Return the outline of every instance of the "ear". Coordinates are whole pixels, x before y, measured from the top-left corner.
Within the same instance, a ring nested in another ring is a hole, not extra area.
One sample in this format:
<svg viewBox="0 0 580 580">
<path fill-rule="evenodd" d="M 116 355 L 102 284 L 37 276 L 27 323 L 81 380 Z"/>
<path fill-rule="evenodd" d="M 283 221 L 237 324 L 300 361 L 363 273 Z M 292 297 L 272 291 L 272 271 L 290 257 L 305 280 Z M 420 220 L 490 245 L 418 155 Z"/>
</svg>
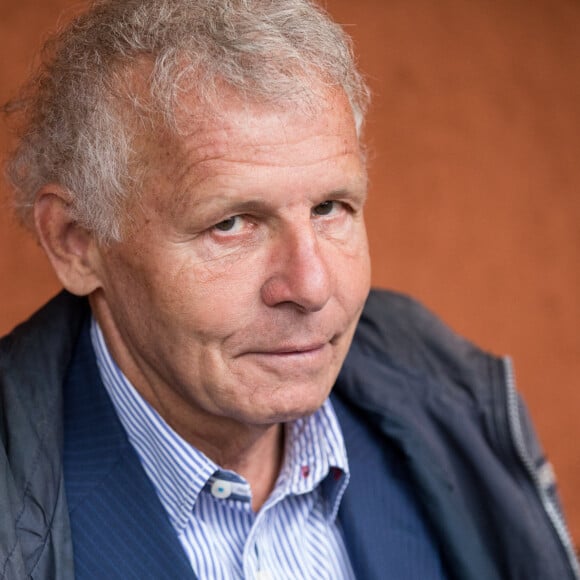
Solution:
<svg viewBox="0 0 580 580">
<path fill-rule="evenodd" d="M 69 193 L 61 187 L 49 185 L 42 188 L 37 194 L 34 207 L 34 217 L 37 234 L 40 242 L 50 261 L 57 276 L 65 288 L 76 295 L 88 295 L 101 286 L 97 271 L 99 256 L 97 245 L 93 235 L 74 220 Z"/>
</svg>

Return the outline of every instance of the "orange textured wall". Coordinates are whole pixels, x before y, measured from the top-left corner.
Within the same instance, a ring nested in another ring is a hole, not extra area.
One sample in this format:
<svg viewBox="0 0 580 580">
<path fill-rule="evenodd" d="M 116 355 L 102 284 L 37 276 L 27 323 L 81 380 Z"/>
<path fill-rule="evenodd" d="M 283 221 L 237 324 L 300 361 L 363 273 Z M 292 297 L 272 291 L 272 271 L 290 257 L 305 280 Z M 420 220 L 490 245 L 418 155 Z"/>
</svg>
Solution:
<svg viewBox="0 0 580 580">
<path fill-rule="evenodd" d="M 451 0 L 328 0 L 328 8 L 352 33 L 375 98 L 368 125 L 371 184 L 368 220 L 374 267 L 374 284 L 400 289 L 419 297 L 459 331 L 492 351 L 513 355 L 520 383 L 550 458 L 556 466 L 564 502 L 574 536 L 580 539 L 580 420 L 580 184 L 580 4 L 571 0 L 509 0 L 502 2 Z M 5 185 L 0 186 L 0 333 L 7 331 L 59 288 L 34 241 L 10 222 Z M 0 7 L 0 100 L 4 101 L 22 80 L 43 35 L 53 26 L 61 9 L 79 5 L 69 0 L 3 0 Z M 8 144 L 5 127 L 1 135 L 3 149 Z"/>
</svg>

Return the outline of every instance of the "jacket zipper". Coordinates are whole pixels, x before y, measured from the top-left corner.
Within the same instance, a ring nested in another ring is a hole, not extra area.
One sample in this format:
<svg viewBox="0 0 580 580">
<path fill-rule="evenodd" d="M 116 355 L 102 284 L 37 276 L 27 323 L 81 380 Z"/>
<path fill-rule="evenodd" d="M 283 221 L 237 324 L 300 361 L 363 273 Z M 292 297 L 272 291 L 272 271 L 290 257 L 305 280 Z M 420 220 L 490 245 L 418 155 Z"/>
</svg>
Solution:
<svg viewBox="0 0 580 580">
<path fill-rule="evenodd" d="M 571 538 L 561 512 L 542 485 L 534 464 L 526 446 L 523 432 L 514 371 L 511 358 L 506 356 L 502 358 L 507 391 L 508 418 L 510 430 L 517 453 L 533 483 L 539 496 L 541 503 L 565 550 L 574 578 L 580 580 L 580 570 Z"/>
</svg>

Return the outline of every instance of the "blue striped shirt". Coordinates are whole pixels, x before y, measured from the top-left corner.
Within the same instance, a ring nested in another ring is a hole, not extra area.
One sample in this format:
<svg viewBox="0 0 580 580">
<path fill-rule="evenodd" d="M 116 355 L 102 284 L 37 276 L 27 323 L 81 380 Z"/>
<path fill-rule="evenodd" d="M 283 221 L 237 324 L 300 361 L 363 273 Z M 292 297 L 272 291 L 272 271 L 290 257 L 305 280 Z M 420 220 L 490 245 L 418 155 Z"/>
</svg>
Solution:
<svg viewBox="0 0 580 580">
<path fill-rule="evenodd" d="M 285 425 L 285 455 L 282 469 L 271 495 L 257 513 L 251 509 L 251 487 L 242 477 L 231 471 L 224 470 L 178 435 L 138 393 L 125 377 L 110 355 L 98 324 L 92 319 L 91 338 L 102 380 L 128 436 L 152 482 L 194 570 L 199 578 L 226 579 L 350 579 L 354 577 L 336 516 L 349 476 L 347 457 L 341 430 L 329 400 L 313 415 Z"/>
</svg>

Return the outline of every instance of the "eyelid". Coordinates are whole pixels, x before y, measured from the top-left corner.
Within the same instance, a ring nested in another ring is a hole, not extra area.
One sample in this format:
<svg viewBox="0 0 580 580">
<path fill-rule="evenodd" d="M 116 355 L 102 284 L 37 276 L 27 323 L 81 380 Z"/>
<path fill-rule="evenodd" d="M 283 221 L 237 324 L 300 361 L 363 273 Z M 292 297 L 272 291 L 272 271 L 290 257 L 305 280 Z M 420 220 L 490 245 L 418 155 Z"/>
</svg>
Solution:
<svg viewBox="0 0 580 580">
<path fill-rule="evenodd" d="M 238 214 L 234 214 L 220 219 L 213 224 L 209 229 L 216 229 L 219 231 L 228 231 L 226 230 L 219 230 L 218 227 L 219 225 L 229 221 L 232 220 L 238 220 L 242 218 L 242 216 Z"/>
<path fill-rule="evenodd" d="M 235 220 L 240 216 L 233 216 L 229 217 L 222 220 L 221 220 L 212 226 L 212 228 L 217 230 L 221 232 L 226 232 L 231 230 L 228 229 L 222 229 L 219 227 L 223 224 L 224 224 L 233 220 L 234 222 L 234 227 L 236 223 Z"/>
<path fill-rule="evenodd" d="M 342 210 L 348 212 L 355 212 L 356 210 L 353 204 L 349 200 L 343 199 L 339 199 L 332 198 L 323 201 L 313 206 L 312 210 L 313 214 L 322 217 L 331 216 Z M 330 210 L 327 214 L 317 214 L 315 210 L 326 204 L 333 204 Z"/>
<path fill-rule="evenodd" d="M 248 231 L 252 229 L 255 224 L 249 215 L 245 214 L 234 214 L 223 218 L 216 222 L 207 229 L 207 233 L 217 238 L 233 238 L 241 236 L 248 233 Z M 230 230 L 220 230 L 217 226 L 222 223 L 236 218 L 233 228 Z"/>
<path fill-rule="evenodd" d="M 342 189 L 331 192 L 322 202 L 329 201 L 334 201 L 341 204 L 346 208 L 350 208 L 354 211 L 360 210 L 364 207 L 367 197 L 367 193 L 366 189 Z"/>
</svg>

